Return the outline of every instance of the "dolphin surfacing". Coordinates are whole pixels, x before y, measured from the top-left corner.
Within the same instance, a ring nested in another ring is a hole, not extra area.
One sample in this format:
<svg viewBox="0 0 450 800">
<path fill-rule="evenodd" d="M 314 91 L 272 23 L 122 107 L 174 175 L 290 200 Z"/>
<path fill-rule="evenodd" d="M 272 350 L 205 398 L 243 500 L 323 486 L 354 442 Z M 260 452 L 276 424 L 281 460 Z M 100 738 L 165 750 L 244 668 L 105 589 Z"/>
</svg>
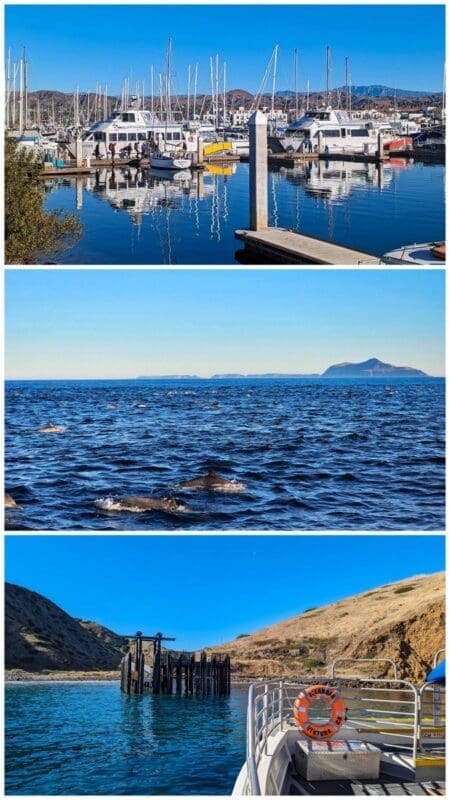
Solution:
<svg viewBox="0 0 450 800">
<path fill-rule="evenodd" d="M 107 511 L 119 511 L 135 513 L 141 513 L 149 511 L 163 511 L 169 513 L 181 512 L 186 510 L 186 507 L 178 503 L 173 496 L 170 495 L 164 498 L 158 498 L 139 496 L 134 496 L 115 499 L 111 497 L 97 499 L 94 503 L 97 507 Z"/>
<path fill-rule="evenodd" d="M 218 474 L 212 469 L 208 469 L 207 474 L 178 484 L 177 488 L 191 490 L 199 489 L 203 490 L 236 493 L 241 492 L 245 490 L 245 485 L 234 480 L 230 480 L 223 477 Z"/>
<path fill-rule="evenodd" d="M 53 422 L 49 422 L 48 424 L 38 429 L 38 432 L 46 434 L 55 433 L 64 433 L 67 429 L 63 426 L 54 424 Z"/>
<path fill-rule="evenodd" d="M 9 508 L 22 509 L 22 506 L 17 503 L 13 498 L 12 496 L 5 492 L 4 497 L 4 504 L 5 508 Z"/>
</svg>

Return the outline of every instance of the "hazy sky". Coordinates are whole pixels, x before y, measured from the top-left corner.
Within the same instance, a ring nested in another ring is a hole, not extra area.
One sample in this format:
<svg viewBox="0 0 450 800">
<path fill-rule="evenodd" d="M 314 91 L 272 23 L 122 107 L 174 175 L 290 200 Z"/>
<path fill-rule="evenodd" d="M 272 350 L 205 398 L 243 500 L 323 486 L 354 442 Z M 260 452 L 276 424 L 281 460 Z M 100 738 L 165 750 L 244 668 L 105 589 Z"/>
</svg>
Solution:
<svg viewBox="0 0 450 800">
<path fill-rule="evenodd" d="M 149 636 L 159 630 L 176 638 L 175 648 L 188 649 L 217 644 L 297 614 L 312 606 L 320 606 L 394 581 L 444 569 L 444 536 L 400 536 L 250 536 L 107 536 L 6 536 L 6 580 L 43 594 L 73 616 L 96 621 L 118 633 L 131 634 L 140 629 Z M 317 548 L 324 552 L 327 565 L 335 564 L 340 580 L 326 580 L 326 572 L 314 568 L 301 570 L 301 580 L 295 576 L 295 565 L 304 565 L 307 551 L 315 551 L 315 556 L 309 563 L 317 565 Z M 219 595 L 225 602 L 202 603 L 199 614 L 199 591 L 207 598 Z"/>
<path fill-rule="evenodd" d="M 187 374 L 210 375 L 217 372 L 321 372 L 332 364 L 344 361 L 362 361 L 374 356 L 393 364 L 419 368 L 432 375 L 444 375 L 444 271 L 350 270 L 124 270 L 6 270 L 6 376 L 10 379 L 67 378 L 123 378 L 154 374 Z"/>
<path fill-rule="evenodd" d="M 176 93 L 186 93 L 188 64 L 199 64 L 198 92 L 210 91 L 209 57 L 219 52 L 221 62 L 227 62 L 227 88 L 258 90 L 275 43 L 280 45 L 276 89 L 294 89 L 293 49 L 299 50 L 299 86 L 304 92 L 308 79 L 314 91 L 325 88 L 325 47 L 332 47 L 331 85 L 344 85 L 344 59 L 348 56 L 353 84 L 383 84 L 398 88 L 442 91 L 444 60 L 444 5 L 421 4 L 397 5 L 340 4 L 236 5 L 211 3 L 204 5 L 178 5 L 175 11 L 156 5 L 7 5 L 5 39 L 13 61 L 18 61 L 23 45 L 27 48 L 30 90 L 49 89 L 73 92 L 78 85 L 81 91 L 95 91 L 97 80 L 113 94 L 118 94 L 124 77 L 131 77 L 133 82 L 145 80 L 149 92 L 149 68 L 154 64 L 156 76 L 165 70 L 167 39 L 173 38 L 173 82 Z"/>
</svg>

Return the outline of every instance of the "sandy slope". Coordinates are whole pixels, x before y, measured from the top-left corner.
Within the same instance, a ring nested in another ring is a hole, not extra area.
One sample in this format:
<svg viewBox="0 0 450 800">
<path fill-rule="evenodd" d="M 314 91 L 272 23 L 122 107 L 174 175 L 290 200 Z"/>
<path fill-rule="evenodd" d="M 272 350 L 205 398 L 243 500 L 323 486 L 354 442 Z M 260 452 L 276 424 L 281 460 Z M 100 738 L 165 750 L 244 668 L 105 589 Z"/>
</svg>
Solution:
<svg viewBox="0 0 450 800">
<path fill-rule="evenodd" d="M 444 625 L 445 593 L 444 572 L 431 575 L 418 576 L 396 583 L 388 584 L 327 606 L 303 612 L 299 615 L 212 649 L 231 654 L 234 675 L 262 677 L 284 674 L 289 675 L 309 673 L 323 674 L 335 658 L 345 657 L 350 658 L 391 658 L 398 664 L 401 677 L 420 681 L 429 669 L 435 651 L 445 645 Z M 355 674 L 355 668 L 345 668 L 346 674 Z"/>
</svg>

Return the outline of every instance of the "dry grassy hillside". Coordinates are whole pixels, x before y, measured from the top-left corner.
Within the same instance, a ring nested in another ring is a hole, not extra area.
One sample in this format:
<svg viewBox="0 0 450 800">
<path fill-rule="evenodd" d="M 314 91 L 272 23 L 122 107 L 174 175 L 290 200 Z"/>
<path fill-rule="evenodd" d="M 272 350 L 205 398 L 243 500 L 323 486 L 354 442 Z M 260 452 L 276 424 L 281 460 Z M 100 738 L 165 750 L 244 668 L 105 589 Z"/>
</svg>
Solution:
<svg viewBox="0 0 450 800">
<path fill-rule="evenodd" d="M 39 594 L 18 586 L 7 583 L 5 601 L 6 631 L 5 662 L 6 668 L 19 668 L 30 671 L 51 670 L 106 670 L 117 669 L 123 654 L 122 649 L 126 647 L 126 641 L 99 625 L 74 619 L 56 605 Z"/>
<path fill-rule="evenodd" d="M 233 641 L 213 648 L 215 652 L 227 652 L 232 657 L 233 678 L 290 676 L 311 673 L 318 675 L 326 673 L 335 658 L 391 658 L 397 663 L 401 678 L 421 681 L 431 666 L 434 653 L 445 644 L 444 620 L 445 602 L 444 572 L 431 575 L 417 576 L 400 582 L 385 585 L 321 608 L 311 608 L 292 618 L 250 634 L 243 634 Z M 355 667 L 348 668 L 344 666 L 339 673 L 355 674 Z M 385 673 L 383 665 L 377 674 Z"/>
</svg>

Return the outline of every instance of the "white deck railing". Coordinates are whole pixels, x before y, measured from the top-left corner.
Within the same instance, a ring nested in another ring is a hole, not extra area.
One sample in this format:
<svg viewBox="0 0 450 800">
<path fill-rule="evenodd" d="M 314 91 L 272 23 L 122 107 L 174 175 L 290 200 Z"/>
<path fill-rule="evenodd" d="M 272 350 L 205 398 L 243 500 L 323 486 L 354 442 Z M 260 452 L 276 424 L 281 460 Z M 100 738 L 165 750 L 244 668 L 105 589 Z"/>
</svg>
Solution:
<svg viewBox="0 0 450 800">
<path fill-rule="evenodd" d="M 259 796 L 261 792 L 258 770 L 263 755 L 267 754 L 269 738 L 273 733 L 293 726 L 293 707 L 295 699 L 300 691 L 313 683 L 325 684 L 337 688 L 346 705 L 346 721 L 342 729 L 341 738 L 353 738 L 361 736 L 368 741 L 381 738 L 390 750 L 405 753 L 415 759 L 419 744 L 420 693 L 412 683 L 397 679 L 339 678 L 327 676 L 307 679 L 272 681 L 251 685 L 249 691 L 247 721 L 247 794 Z"/>
</svg>

